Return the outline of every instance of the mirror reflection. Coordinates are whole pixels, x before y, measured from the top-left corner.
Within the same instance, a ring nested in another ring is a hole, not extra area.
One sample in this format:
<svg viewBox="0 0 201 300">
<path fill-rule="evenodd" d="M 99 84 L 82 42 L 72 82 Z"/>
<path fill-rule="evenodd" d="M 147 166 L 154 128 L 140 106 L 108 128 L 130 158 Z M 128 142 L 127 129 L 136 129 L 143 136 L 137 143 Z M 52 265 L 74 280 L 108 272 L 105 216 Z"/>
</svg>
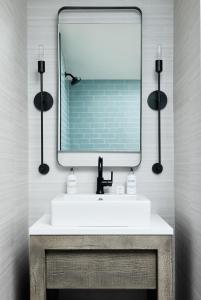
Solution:
<svg viewBox="0 0 201 300">
<path fill-rule="evenodd" d="M 76 12 L 71 12 L 67 11 L 63 12 L 59 23 L 60 67 L 60 96 L 59 151 L 65 152 L 140 152 L 141 112 L 141 19 L 140 14 L 136 11 L 124 11 L 116 12 L 104 11 Z"/>
</svg>

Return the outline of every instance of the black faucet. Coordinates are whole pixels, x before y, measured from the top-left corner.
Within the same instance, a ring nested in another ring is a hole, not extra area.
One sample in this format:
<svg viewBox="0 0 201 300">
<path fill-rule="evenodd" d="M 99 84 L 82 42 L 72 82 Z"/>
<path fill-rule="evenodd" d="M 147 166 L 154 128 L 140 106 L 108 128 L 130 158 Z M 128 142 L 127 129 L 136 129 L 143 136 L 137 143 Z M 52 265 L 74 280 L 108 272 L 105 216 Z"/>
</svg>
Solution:
<svg viewBox="0 0 201 300">
<path fill-rule="evenodd" d="M 111 173 L 111 179 L 109 180 L 104 180 L 103 175 L 103 158 L 101 157 L 99 157 L 98 162 L 98 170 L 97 185 L 97 189 L 96 194 L 104 194 L 104 187 L 107 186 L 112 186 L 113 182 L 113 170 Z"/>
</svg>

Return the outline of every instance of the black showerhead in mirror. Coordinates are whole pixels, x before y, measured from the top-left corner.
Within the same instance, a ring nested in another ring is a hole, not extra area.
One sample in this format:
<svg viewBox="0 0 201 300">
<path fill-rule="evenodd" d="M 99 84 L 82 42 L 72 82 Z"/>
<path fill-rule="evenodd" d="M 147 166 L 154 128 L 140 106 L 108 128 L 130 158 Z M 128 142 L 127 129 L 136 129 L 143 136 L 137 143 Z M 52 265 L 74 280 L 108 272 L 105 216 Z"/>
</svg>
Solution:
<svg viewBox="0 0 201 300">
<path fill-rule="evenodd" d="M 80 77 L 76 77 L 71 74 L 72 73 L 66 73 L 65 71 L 65 77 L 70 76 L 72 78 L 71 83 L 71 85 L 75 85 L 81 81 L 81 78 Z"/>
<path fill-rule="evenodd" d="M 75 85 L 81 81 L 81 80 L 80 76 L 78 79 L 78 77 L 74 77 L 71 82 L 71 85 Z"/>
</svg>

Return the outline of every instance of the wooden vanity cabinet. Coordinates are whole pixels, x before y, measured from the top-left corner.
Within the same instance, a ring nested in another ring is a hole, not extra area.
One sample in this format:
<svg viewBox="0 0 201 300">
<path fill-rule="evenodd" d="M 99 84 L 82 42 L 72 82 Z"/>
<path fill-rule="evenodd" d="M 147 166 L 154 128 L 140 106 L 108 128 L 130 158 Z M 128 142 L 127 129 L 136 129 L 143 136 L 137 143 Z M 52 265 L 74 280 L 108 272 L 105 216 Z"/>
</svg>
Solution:
<svg viewBox="0 0 201 300">
<path fill-rule="evenodd" d="M 99 235 L 51 236 L 36 236 L 32 235 L 30 238 L 30 265 L 31 287 L 31 300 L 46 300 L 46 289 L 127 289 L 157 290 L 157 300 L 172 300 L 172 236 L 146 236 L 124 235 Z"/>
</svg>

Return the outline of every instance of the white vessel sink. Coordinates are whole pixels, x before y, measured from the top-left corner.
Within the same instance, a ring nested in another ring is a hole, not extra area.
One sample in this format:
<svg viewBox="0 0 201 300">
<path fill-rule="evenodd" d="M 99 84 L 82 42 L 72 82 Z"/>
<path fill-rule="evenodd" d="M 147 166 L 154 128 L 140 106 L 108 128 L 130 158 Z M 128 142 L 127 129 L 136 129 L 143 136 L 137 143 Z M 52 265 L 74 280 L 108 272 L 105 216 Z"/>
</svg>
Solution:
<svg viewBox="0 0 201 300">
<path fill-rule="evenodd" d="M 151 209 L 151 202 L 146 197 L 138 195 L 139 196 L 127 195 L 113 195 L 107 194 L 103 195 L 87 194 L 78 194 L 74 195 L 62 194 L 51 201 L 51 224 L 54 226 L 77 227 L 127 227 L 146 227 L 150 225 Z"/>
</svg>

